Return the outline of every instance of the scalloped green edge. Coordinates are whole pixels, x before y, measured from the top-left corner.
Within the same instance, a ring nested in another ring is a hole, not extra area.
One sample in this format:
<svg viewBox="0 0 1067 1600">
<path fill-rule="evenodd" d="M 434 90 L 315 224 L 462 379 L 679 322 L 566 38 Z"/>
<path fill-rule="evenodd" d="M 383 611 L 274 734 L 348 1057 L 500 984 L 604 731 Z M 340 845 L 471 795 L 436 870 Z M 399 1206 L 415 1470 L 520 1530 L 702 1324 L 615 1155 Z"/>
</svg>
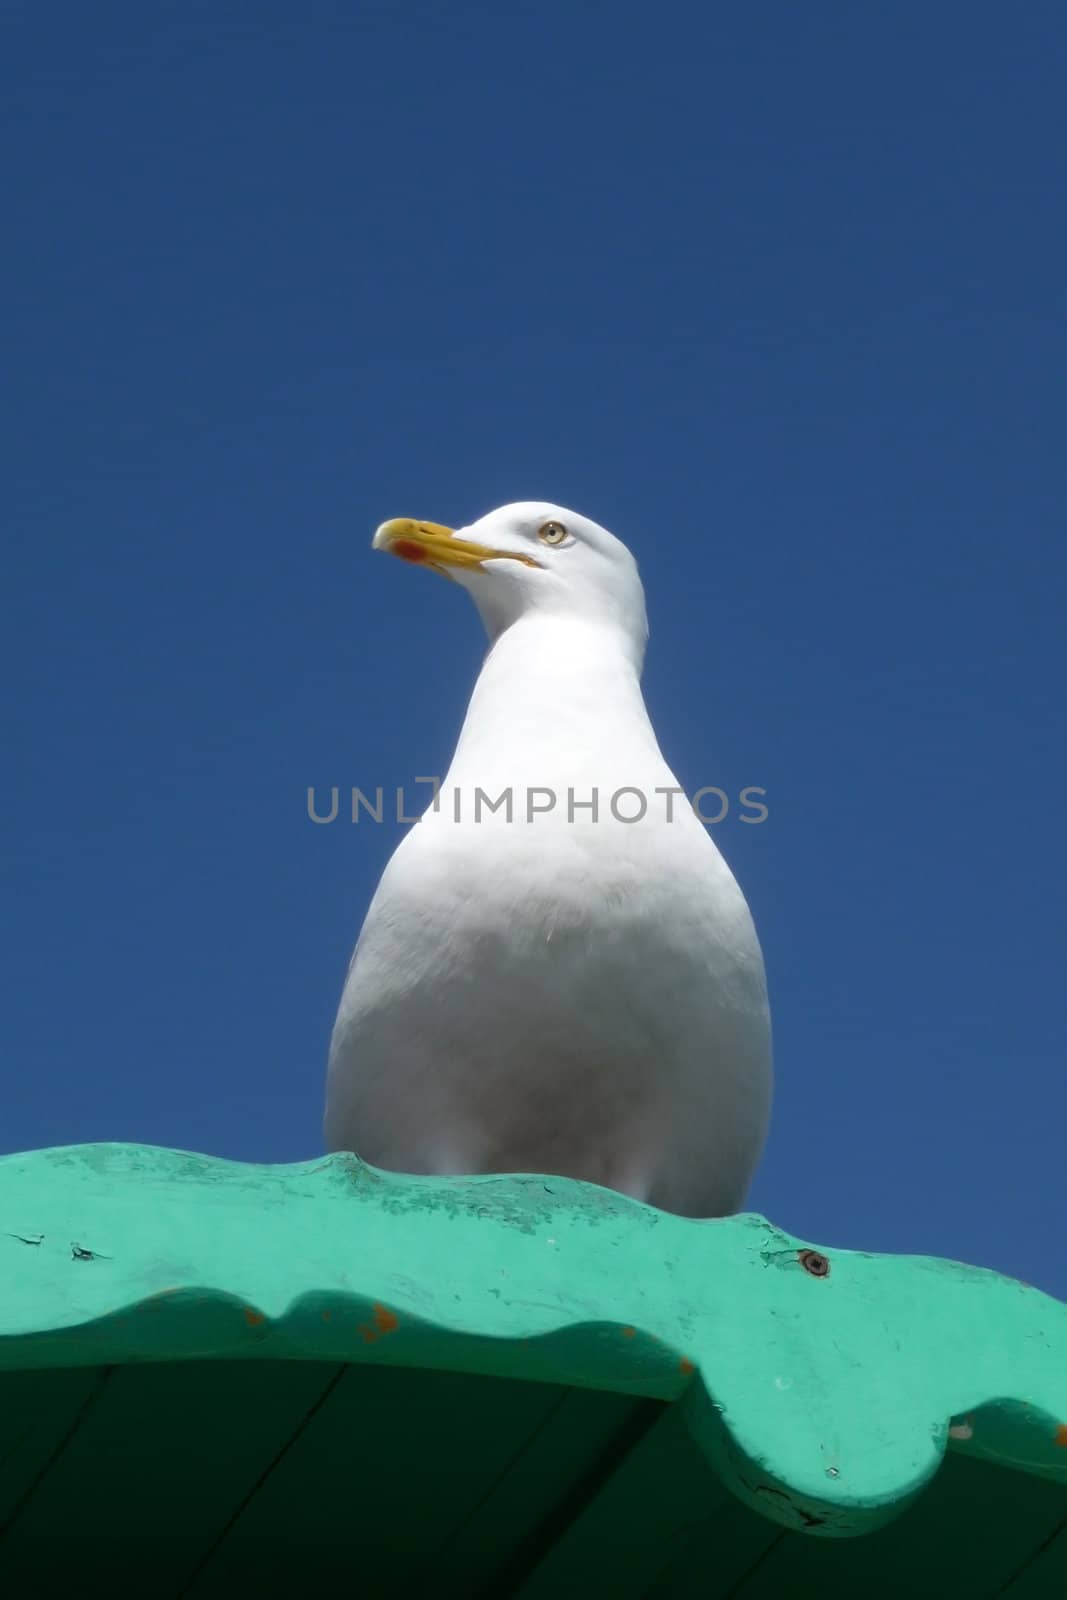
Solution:
<svg viewBox="0 0 1067 1600">
<path fill-rule="evenodd" d="M 664 1213 L 591 1184 L 536 1174 L 427 1179 L 386 1173 L 345 1154 L 290 1165 L 254 1165 L 152 1147 L 101 1143 L 0 1157 L 0 1250 L 6 1287 L 0 1311 L 0 1370 L 155 1360 L 273 1357 L 451 1369 L 612 1390 L 679 1402 L 695 1436 L 738 1497 L 777 1522 L 834 1536 L 868 1532 L 901 1509 L 937 1469 L 946 1447 L 1067 1483 L 1067 1306 L 1020 1282 L 948 1261 L 824 1249 L 828 1272 L 803 1252 L 811 1248 L 755 1214 L 704 1222 Z"/>
</svg>

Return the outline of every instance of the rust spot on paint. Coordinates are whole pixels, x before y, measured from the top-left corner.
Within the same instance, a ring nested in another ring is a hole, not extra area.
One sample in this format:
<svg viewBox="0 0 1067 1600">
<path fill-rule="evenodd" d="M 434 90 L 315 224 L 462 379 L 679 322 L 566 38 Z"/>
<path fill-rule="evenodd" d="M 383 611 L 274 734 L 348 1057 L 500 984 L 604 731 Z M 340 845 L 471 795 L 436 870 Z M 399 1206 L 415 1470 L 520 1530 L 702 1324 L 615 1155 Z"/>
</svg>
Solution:
<svg viewBox="0 0 1067 1600">
<path fill-rule="evenodd" d="M 396 1313 L 380 1303 L 374 1303 L 372 1307 L 374 1322 L 373 1326 L 363 1323 L 357 1324 L 357 1330 L 365 1343 L 373 1343 L 380 1337 L 392 1332 L 400 1325 Z"/>
<path fill-rule="evenodd" d="M 376 1327 L 383 1334 L 395 1331 L 399 1324 L 399 1319 L 393 1311 L 379 1303 L 374 1303 L 373 1311 Z"/>
<path fill-rule="evenodd" d="M 630 1326 L 627 1326 L 622 1329 L 623 1338 L 631 1339 L 636 1336 L 636 1331 L 634 1327 Z"/>
<path fill-rule="evenodd" d="M 331 1320 L 332 1314 L 329 1310 L 324 1310 L 321 1314 L 323 1322 L 328 1322 Z"/>
<path fill-rule="evenodd" d="M 1067 1424 L 1060 1424 L 1057 1428 L 1055 1438 L 1055 1443 L 1058 1447 L 1067 1449 Z"/>
<path fill-rule="evenodd" d="M 831 1267 L 829 1259 L 822 1253 L 813 1249 L 807 1248 L 798 1251 L 798 1259 L 804 1270 L 814 1277 L 821 1278 L 827 1277 L 830 1273 Z"/>
<path fill-rule="evenodd" d="M 692 1361 L 683 1356 L 680 1360 L 679 1365 L 681 1372 L 686 1375 L 690 1374 L 695 1370 Z"/>
<path fill-rule="evenodd" d="M 251 1308 L 245 1308 L 244 1312 L 245 1320 L 250 1327 L 254 1327 L 262 1324 L 265 1320 L 264 1314 L 258 1312 Z"/>
</svg>

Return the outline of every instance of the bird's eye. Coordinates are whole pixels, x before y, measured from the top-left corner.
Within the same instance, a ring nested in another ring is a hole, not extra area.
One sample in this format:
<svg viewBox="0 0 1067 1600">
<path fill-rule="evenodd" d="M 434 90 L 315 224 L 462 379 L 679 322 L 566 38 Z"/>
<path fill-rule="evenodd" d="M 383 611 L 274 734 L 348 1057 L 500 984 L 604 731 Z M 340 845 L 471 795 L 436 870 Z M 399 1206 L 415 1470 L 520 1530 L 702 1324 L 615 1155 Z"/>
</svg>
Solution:
<svg viewBox="0 0 1067 1600">
<path fill-rule="evenodd" d="M 567 536 L 567 531 L 563 524 L 557 521 L 548 521 L 540 527 L 538 536 L 543 543 L 552 546 L 560 545 Z"/>
</svg>

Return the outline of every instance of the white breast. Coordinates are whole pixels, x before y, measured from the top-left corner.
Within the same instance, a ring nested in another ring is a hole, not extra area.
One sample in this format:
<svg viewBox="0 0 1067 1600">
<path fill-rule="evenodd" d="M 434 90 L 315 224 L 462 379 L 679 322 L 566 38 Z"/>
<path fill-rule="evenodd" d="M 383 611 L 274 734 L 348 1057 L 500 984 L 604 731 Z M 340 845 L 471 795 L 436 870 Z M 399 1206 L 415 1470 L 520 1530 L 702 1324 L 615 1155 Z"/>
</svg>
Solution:
<svg viewBox="0 0 1067 1600">
<path fill-rule="evenodd" d="M 661 792 L 678 788 L 657 747 L 631 663 L 607 649 L 602 633 L 556 620 L 517 625 L 500 638 L 482 671 L 439 803 L 400 843 L 372 903 L 350 968 L 332 1041 L 325 1128 L 329 1149 L 354 1149 L 372 1164 L 412 1172 L 534 1171 L 589 1179 L 685 1214 L 719 1215 L 739 1208 L 765 1136 L 771 1089 L 770 1027 L 762 959 L 748 908 L 716 846 L 682 799 Z M 495 801 L 510 788 L 512 809 L 491 812 L 475 791 Z M 530 790 L 537 808 L 555 796 L 552 811 L 527 815 Z M 598 816 L 583 805 L 597 792 Z"/>
</svg>

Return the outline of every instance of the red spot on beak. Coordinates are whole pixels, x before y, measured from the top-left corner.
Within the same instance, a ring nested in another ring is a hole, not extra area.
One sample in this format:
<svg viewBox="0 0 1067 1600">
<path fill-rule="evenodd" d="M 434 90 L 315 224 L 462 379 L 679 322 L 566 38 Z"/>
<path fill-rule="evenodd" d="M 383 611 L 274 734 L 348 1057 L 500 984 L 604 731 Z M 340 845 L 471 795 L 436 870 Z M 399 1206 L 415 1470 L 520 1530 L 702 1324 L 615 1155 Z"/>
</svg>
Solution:
<svg viewBox="0 0 1067 1600">
<path fill-rule="evenodd" d="M 427 552 L 423 546 L 412 541 L 400 539 L 390 546 L 391 553 L 408 562 L 417 563 L 425 562 L 428 558 Z"/>
</svg>

